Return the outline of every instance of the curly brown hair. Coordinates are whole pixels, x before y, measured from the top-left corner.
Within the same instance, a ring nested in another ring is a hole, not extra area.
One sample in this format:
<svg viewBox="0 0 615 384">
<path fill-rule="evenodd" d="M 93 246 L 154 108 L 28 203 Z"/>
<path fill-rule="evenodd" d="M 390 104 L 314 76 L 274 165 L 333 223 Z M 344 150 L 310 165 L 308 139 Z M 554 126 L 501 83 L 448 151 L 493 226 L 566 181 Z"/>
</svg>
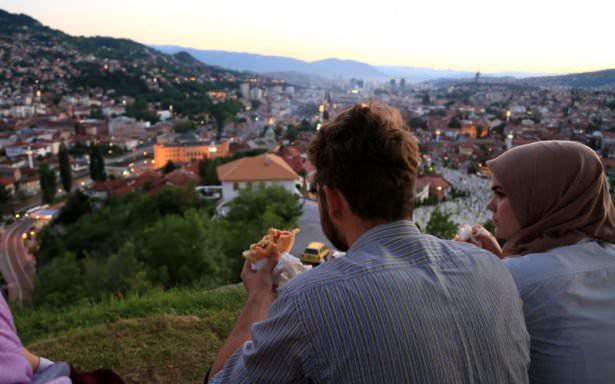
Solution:
<svg viewBox="0 0 615 384">
<path fill-rule="evenodd" d="M 342 112 L 320 129 L 309 148 L 309 158 L 316 168 L 316 183 L 320 186 L 324 185 L 339 190 L 346 198 L 354 214 L 364 219 L 382 219 L 392 221 L 411 218 L 415 200 L 415 182 L 417 177 L 419 154 L 417 139 L 410 132 L 408 127 L 397 110 L 389 106 L 371 102 L 358 104 Z"/>
</svg>

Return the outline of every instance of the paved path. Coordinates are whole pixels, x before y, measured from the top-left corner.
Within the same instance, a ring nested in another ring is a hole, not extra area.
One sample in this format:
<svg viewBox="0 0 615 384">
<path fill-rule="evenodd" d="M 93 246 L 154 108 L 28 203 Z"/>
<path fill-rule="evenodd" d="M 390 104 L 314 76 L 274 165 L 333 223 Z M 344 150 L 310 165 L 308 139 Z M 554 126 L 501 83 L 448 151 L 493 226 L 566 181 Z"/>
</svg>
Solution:
<svg viewBox="0 0 615 384">
<path fill-rule="evenodd" d="M 298 258 L 310 241 L 319 241 L 331 248 L 332 246 L 322 231 L 320 223 L 320 220 L 318 204 L 314 201 L 310 200 L 303 200 L 304 203 L 303 208 L 303 213 L 299 220 L 299 227 L 301 231 L 297 236 L 294 247 L 292 248 L 291 253 Z"/>
</svg>

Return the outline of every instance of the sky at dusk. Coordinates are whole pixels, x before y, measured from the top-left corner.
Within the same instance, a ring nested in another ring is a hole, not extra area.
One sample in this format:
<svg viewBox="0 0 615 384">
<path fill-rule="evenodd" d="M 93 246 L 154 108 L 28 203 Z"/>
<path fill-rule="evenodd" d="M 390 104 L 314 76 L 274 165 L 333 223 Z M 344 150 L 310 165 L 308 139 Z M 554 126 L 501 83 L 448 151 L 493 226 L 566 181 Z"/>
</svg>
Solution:
<svg viewBox="0 0 615 384">
<path fill-rule="evenodd" d="M 10 12 L 28 14 L 46 25 L 73 35 L 98 35 L 128 38 L 147 44 L 171 44 L 200 49 L 211 49 L 288 56 L 309 61 L 334 57 L 357 60 L 374 65 L 393 65 L 490 72 L 516 71 L 550 73 L 570 73 L 615 68 L 615 49 L 612 42 L 615 1 L 525 0 L 509 1 L 487 0 L 361 1 L 338 1 L 330 0 L 290 1 L 270 0 L 248 1 L 175 0 L 171 1 L 137 0 L 76 1 L 72 0 L 0 0 L 0 8 Z"/>
</svg>

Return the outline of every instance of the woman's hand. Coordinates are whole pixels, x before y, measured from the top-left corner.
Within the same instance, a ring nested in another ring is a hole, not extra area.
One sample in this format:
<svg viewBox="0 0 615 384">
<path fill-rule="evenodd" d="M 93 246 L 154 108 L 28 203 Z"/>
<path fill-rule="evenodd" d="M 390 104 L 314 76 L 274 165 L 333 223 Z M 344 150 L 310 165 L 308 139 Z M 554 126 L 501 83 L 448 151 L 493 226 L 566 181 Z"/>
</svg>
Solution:
<svg viewBox="0 0 615 384">
<path fill-rule="evenodd" d="M 456 241 L 460 241 L 472 244 L 484 249 L 494 254 L 500 258 L 503 258 L 503 253 L 501 248 L 495 236 L 479 224 L 475 224 L 472 227 L 471 237 L 464 239 L 459 237 L 458 235 L 452 239 Z"/>
<path fill-rule="evenodd" d="M 472 226 L 472 235 L 476 240 L 479 244 L 480 247 L 494 254 L 500 258 L 503 258 L 503 252 L 495 236 L 487 230 L 480 224 L 476 224 Z"/>
</svg>

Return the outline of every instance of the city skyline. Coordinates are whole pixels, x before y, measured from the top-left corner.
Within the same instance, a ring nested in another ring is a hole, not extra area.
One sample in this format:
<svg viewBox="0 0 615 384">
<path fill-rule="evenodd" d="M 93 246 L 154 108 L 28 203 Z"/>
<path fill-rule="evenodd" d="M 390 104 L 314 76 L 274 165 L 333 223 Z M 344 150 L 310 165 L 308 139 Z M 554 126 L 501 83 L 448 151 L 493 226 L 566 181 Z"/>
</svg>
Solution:
<svg viewBox="0 0 615 384">
<path fill-rule="evenodd" d="M 51 27 L 73 35 L 91 36 L 96 35 L 127 38 L 146 44 L 170 44 L 202 49 L 220 50 L 290 57 L 308 61 L 314 61 L 333 57 L 360 61 L 373 65 L 420 67 L 485 72 L 531 72 L 561 74 L 615 68 L 615 51 L 609 49 L 609 15 L 615 14 L 615 5 L 589 0 L 582 7 L 574 1 L 536 3 L 528 0 L 496 5 L 485 0 L 474 0 L 461 4 L 448 0 L 412 5 L 386 0 L 376 6 L 358 7 L 329 3 L 319 0 L 304 4 L 289 4 L 268 0 L 257 3 L 223 3 L 204 5 L 200 2 L 189 0 L 177 0 L 171 8 L 168 3 L 138 0 L 128 3 L 111 0 L 103 3 L 87 1 L 77 3 L 61 0 L 50 2 L 0 0 L 0 8 L 15 13 L 24 13 Z"/>
</svg>

